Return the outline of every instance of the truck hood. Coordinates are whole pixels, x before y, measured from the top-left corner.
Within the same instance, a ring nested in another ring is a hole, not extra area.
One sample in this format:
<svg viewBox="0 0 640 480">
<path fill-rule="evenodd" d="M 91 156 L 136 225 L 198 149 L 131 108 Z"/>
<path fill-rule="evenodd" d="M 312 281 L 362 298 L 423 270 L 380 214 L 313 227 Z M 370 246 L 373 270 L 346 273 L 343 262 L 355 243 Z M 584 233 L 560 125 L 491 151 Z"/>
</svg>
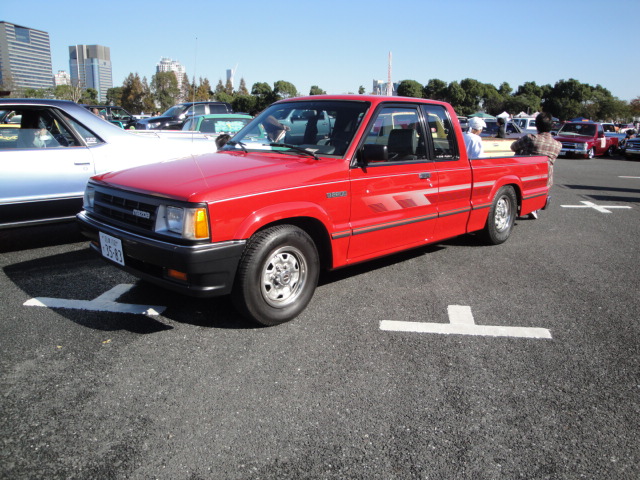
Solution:
<svg viewBox="0 0 640 480">
<path fill-rule="evenodd" d="M 209 202 L 237 196 L 251 195 L 260 192 L 301 186 L 313 182 L 333 180 L 342 171 L 347 172 L 347 168 L 339 168 L 345 161 L 341 159 L 324 159 L 316 160 L 312 157 L 277 153 L 252 153 L 220 152 L 213 154 L 186 157 L 179 159 L 146 165 L 96 176 L 94 180 L 141 193 L 149 194 L 193 202 Z"/>
<path fill-rule="evenodd" d="M 590 140 L 593 140 L 594 136 L 577 135 L 579 134 L 571 135 L 563 135 L 562 134 L 555 136 L 554 139 L 561 142 L 565 141 L 568 142 L 586 142 Z"/>
</svg>

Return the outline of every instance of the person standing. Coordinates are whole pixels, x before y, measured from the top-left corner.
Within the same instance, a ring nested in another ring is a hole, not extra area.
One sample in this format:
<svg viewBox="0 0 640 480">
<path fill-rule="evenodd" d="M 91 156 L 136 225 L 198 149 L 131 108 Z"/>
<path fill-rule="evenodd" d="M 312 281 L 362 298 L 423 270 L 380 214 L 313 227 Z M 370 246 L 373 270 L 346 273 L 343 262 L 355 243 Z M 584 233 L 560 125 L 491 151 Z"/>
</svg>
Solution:
<svg viewBox="0 0 640 480">
<path fill-rule="evenodd" d="M 479 158 L 484 156 L 483 146 L 480 134 L 487 124 L 481 118 L 473 117 L 468 120 L 469 130 L 463 134 L 468 156 L 470 158 Z"/>
<path fill-rule="evenodd" d="M 505 119 L 502 117 L 497 117 L 498 131 L 496 138 L 507 138 L 506 132 L 506 128 Z"/>
<path fill-rule="evenodd" d="M 535 123 L 538 134 L 527 134 L 511 144 L 511 150 L 515 152 L 519 155 L 545 155 L 548 159 L 548 187 L 550 188 L 553 183 L 553 165 L 561 150 L 562 144 L 558 141 L 554 139 L 550 132 L 553 124 L 553 119 L 550 113 L 542 112 L 536 116 Z M 530 218 L 536 219 L 538 215 L 536 210 L 530 214 Z"/>
</svg>

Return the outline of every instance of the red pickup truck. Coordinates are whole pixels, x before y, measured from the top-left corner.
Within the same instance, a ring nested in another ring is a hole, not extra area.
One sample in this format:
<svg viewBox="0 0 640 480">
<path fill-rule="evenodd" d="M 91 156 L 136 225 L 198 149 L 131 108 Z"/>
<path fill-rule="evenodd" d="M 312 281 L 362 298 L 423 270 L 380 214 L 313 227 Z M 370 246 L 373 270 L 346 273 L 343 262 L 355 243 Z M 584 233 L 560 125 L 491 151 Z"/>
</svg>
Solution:
<svg viewBox="0 0 640 480">
<path fill-rule="evenodd" d="M 605 131 L 602 124 L 590 122 L 568 122 L 562 126 L 554 138 L 562 143 L 561 156 L 578 156 L 590 159 L 596 156 L 600 156 L 605 155 L 610 156 L 614 154 L 618 147 L 618 138 L 611 136 L 606 136 Z"/>
<path fill-rule="evenodd" d="M 235 307 L 245 316 L 265 325 L 275 325 L 298 316 L 314 295 L 320 269 L 338 268 L 479 230 L 490 244 L 500 244 L 508 239 L 516 217 L 546 206 L 548 170 L 546 157 L 524 156 L 469 159 L 464 146 L 463 135 L 452 107 L 446 103 L 412 98 L 349 95 L 301 97 L 273 103 L 215 154 L 196 156 L 95 176 L 86 187 L 83 211 L 77 215 L 82 231 L 92 242 L 92 248 L 114 264 L 146 280 L 183 293 L 201 297 L 231 294 Z"/>
</svg>

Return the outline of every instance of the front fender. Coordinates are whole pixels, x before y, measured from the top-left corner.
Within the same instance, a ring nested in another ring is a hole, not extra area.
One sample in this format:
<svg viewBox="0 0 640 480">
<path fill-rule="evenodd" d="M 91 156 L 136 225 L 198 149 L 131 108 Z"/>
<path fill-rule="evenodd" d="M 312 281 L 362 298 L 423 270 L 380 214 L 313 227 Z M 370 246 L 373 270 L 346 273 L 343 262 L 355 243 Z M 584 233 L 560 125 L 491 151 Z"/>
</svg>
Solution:
<svg viewBox="0 0 640 480">
<path fill-rule="evenodd" d="M 241 239 L 247 239 L 252 236 L 255 232 L 267 225 L 275 223 L 279 223 L 289 218 L 293 219 L 300 218 L 310 218 L 315 219 L 322 223 L 327 231 L 330 232 L 334 230 L 333 225 L 327 212 L 317 204 L 309 202 L 296 201 L 276 204 L 266 206 L 255 211 L 240 223 L 235 233 L 234 238 Z"/>
</svg>

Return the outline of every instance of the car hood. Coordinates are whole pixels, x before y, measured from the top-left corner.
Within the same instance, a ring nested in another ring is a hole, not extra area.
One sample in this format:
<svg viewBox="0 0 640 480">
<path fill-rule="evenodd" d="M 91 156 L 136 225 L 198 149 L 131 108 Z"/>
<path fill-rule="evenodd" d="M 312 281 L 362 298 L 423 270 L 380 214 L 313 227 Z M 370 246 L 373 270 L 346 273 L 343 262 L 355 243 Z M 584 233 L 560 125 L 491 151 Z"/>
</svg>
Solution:
<svg viewBox="0 0 640 480">
<path fill-rule="evenodd" d="M 233 197 L 250 195 L 262 192 L 300 187 L 317 182 L 332 182 L 347 175 L 347 169 L 343 167 L 345 160 L 322 158 L 318 161 L 312 157 L 277 153 L 254 153 L 220 152 L 214 154 L 194 156 L 137 167 L 93 177 L 97 181 L 140 193 L 163 196 L 183 201 L 198 202 L 212 202 Z"/>
</svg>

